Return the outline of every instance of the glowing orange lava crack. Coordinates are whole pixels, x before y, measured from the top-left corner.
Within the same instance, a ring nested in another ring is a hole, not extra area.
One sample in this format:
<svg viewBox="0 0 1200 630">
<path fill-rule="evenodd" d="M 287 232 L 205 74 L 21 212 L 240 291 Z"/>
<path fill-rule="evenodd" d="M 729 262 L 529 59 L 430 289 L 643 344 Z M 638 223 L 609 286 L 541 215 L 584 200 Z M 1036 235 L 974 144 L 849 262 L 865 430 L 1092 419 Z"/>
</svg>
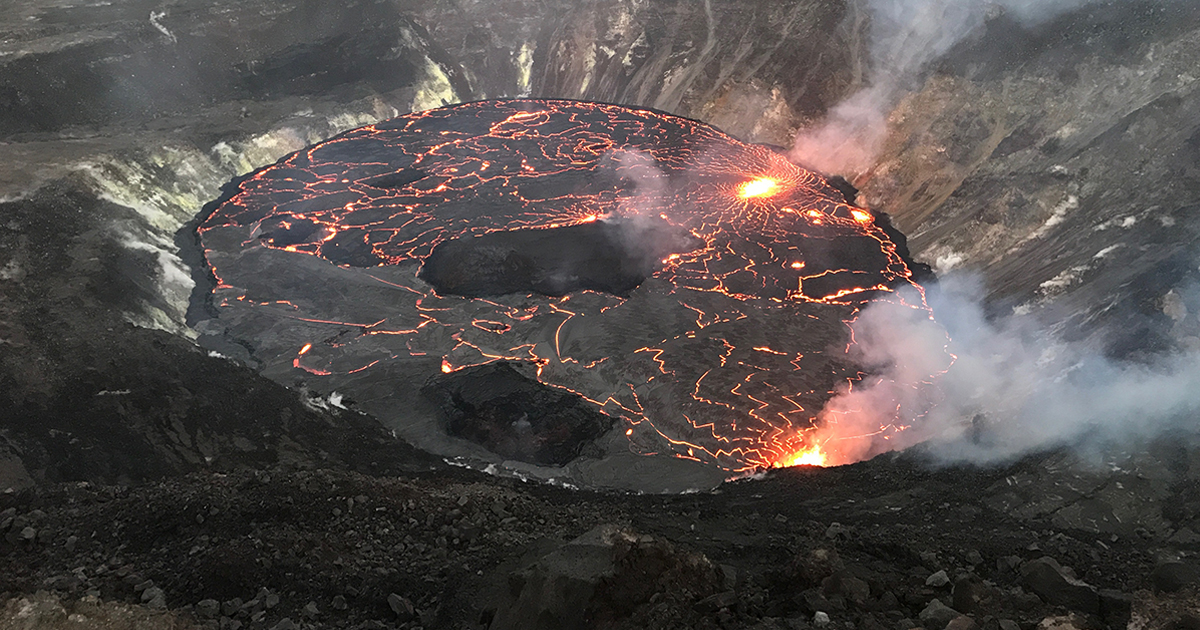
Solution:
<svg viewBox="0 0 1200 630">
<path fill-rule="evenodd" d="M 854 381 L 863 377 L 805 339 L 802 332 L 831 317 L 851 327 L 861 306 L 881 299 L 926 310 L 923 292 L 883 226 L 870 211 L 849 205 L 823 177 L 794 165 L 769 148 L 739 142 L 702 123 L 651 111 L 572 101 L 489 101 L 415 113 L 352 131 L 289 156 L 249 177 L 200 227 L 201 240 L 211 255 L 208 235 L 236 229 L 244 245 L 319 257 L 345 267 L 420 266 L 443 242 L 515 230 L 551 230 L 603 221 L 641 221 L 651 217 L 695 239 L 696 247 L 666 254 L 652 277 L 670 296 L 663 304 L 683 311 L 695 327 L 642 340 L 622 356 L 596 356 L 570 340 L 597 321 L 624 322 L 631 304 L 626 298 L 594 299 L 598 307 L 579 307 L 565 299 L 513 301 L 439 295 L 417 278 L 372 277 L 397 291 L 396 301 L 409 315 L 367 326 L 325 317 L 291 317 L 315 324 L 355 327 L 362 339 L 397 337 L 404 343 L 390 347 L 395 356 L 440 356 L 443 373 L 494 361 L 531 362 L 543 383 L 578 395 L 631 426 L 645 426 L 677 455 L 736 470 L 800 464 L 823 465 L 834 460 L 810 434 L 826 387 L 812 388 L 799 376 L 820 368 L 823 379 Z M 299 304 L 298 300 L 254 299 L 224 272 L 225 259 L 209 255 L 220 308 Z M 344 349 L 346 342 L 306 342 L 292 364 L 312 374 L 329 374 L 313 346 Z M 764 317 L 797 334 L 777 338 L 754 334 Z M 679 409 L 664 410 L 655 390 L 676 383 Z M 377 353 L 340 372 L 361 371 L 382 361 Z"/>
</svg>

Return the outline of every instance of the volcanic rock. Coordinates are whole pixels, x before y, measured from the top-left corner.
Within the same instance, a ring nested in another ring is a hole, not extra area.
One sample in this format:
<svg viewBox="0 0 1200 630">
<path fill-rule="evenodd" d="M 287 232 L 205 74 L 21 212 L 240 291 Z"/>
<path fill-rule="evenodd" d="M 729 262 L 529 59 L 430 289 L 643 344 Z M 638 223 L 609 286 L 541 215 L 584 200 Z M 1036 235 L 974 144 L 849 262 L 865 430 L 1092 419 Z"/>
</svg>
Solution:
<svg viewBox="0 0 1200 630">
<path fill-rule="evenodd" d="M 520 628 L 562 628 L 566 630 L 589 627 L 598 620 L 621 618 L 665 588 L 684 589 L 696 596 L 705 597 L 717 590 L 722 582 L 718 569 L 702 556 L 679 551 L 671 545 L 649 537 L 642 537 L 612 525 L 605 525 L 593 529 L 510 577 L 510 584 L 514 598 L 498 610 L 491 625 L 492 630 L 504 630 Z M 710 602 L 722 608 L 732 602 L 726 594 Z"/>
<path fill-rule="evenodd" d="M 1180 562 L 1164 562 L 1157 565 L 1150 574 L 1150 579 L 1155 589 L 1161 592 L 1171 593 L 1181 590 L 1200 581 L 1200 568 L 1188 563 Z"/>
<path fill-rule="evenodd" d="M 990 604 L 1000 597 L 997 589 L 984 583 L 981 579 L 974 575 L 967 575 L 955 581 L 952 593 L 953 608 L 967 614 L 973 614 L 983 604 Z"/>
<path fill-rule="evenodd" d="M 199 601 L 195 606 L 195 609 L 198 616 L 208 619 L 214 619 L 220 616 L 221 608 L 220 603 L 214 599 L 207 599 Z"/>
<path fill-rule="evenodd" d="M 1069 574 L 1067 570 L 1051 557 L 1043 557 L 1029 562 L 1022 566 L 1020 571 L 1023 583 L 1047 603 L 1063 606 L 1083 613 L 1096 614 L 1100 613 L 1100 600 L 1094 588 Z"/>
<path fill-rule="evenodd" d="M 919 619 L 925 626 L 934 630 L 942 630 L 952 621 L 960 617 L 962 613 L 944 605 L 939 599 L 933 599 L 919 614 Z"/>
<path fill-rule="evenodd" d="M 839 598 L 836 604 L 825 597 L 820 589 L 813 588 L 804 590 L 795 597 L 795 601 L 802 609 L 810 614 L 823 611 L 843 610 L 845 607 L 844 601 Z"/>
<path fill-rule="evenodd" d="M 977 630 L 979 627 L 973 619 L 965 615 L 961 615 L 954 618 L 946 625 L 944 630 Z"/>
<path fill-rule="evenodd" d="M 826 597 L 841 596 L 848 601 L 861 605 L 869 599 L 871 590 L 870 585 L 865 581 L 856 577 L 847 570 L 843 569 L 836 572 L 822 582 L 822 591 Z"/>
<path fill-rule="evenodd" d="M 413 619 L 416 615 L 415 610 L 411 601 L 395 593 L 390 593 L 387 598 L 388 605 L 402 623 Z"/>
<path fill-rule="evenodd" d="M 1180 545 L 1194 545 L 1200 543 L 1200 535 L 1188 527 L 1180 527 L 1168 540 L 1168 542 Z"/>
<path fill-rule="evenodd" d="M 732 607 L 737 601 L 737 594 L 731 590 L 721 592 L 711 595 L 696 602 L 696 609 L 702 612 L 714 613 L 722 609 Z"/>
<path fill-rule="evenodd" d="M 1133 595 L 1112 589 L 1099 589 L 1098 593 L 1100 600 L 1100 614 L 1104 621 L 1113 627 L 1120 628 L 1126 627 L 1130 622 L 1133 600 Z"/>
<path fill-rule="evenodd" d="M 539 464 L 563 465 L 575 458 L 586 444 L 597 438 L 613 425 L 612 418 L 584 404 L 577 396 L 548 387 L 526 376 L 507 363 L 493 363 L 460 370 L 448 375 L 438 376 L 422 389 L 422 393 L 440 408 L 449 434 L 476 442 L 506 457 Z"/>
<path fill-rule="evenodd" d="M 931 586 L 937 588 L 944 586 L 950 583 L 950 579 L 945 570 L 939 570 L 928 577 L 925 582 L 927 586 Z"/>
<path fill-rule="evenodd" d="M 144 590 L 141 595 L 141 601 L 153 610 L 162 610 L 166 608 L 166 599 L 164 591 L 158 587 L 151 587 Z"/>
<path fill-rule="evenodd" d="M 1002 572 L 1015 571 L 1023 564 L 1023 559 L 1019 556 L 1004 556 L 996 559 L 997 569 Z"/>
<path fill-rule="evenodd" d="M 1089 630 L 1089 624 L 1084 620 L 1073 614 L 1072 615 L 1062 616 L 1047 617 L 1041 620 L 1037 626 L 1037 630 Z"/>
</svg>

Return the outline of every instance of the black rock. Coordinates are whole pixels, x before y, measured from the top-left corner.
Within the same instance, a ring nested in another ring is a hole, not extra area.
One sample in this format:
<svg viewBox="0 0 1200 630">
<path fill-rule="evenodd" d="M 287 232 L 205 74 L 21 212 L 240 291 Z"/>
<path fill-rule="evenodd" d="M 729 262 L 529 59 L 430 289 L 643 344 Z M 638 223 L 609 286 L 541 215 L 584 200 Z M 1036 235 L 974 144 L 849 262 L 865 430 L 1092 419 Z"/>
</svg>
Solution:
<svg viewBox="0 0 1200 630">
<path fill-rule="evenodd" d="M 1064 568 L 1051 558 L 1044 557 L 1027 563 L 1021 567 L 1022 582 L 1046 602 L 1055 605 L 1060 605 L 1083 613 L 1096 614 L 1100 613 L 1100 601 L 1095 589 L 1089 585 L 1069 575 Z"/>
<path fill-rule="evenodd" d="M 1100 615 L 1109 626 L 1116 628 L 1125 628 L 1130 621 L 1133 596 L 1113 589 L 1100 589 L 1098 593 L 1100 600 Z"/>
<path fill-rule="evenodd" d="M 997 559 L 996 563 L 998 571 L 1003 572 L 1013 571 L 1020 567 L 1023 559 L 1018 556 L 1006 556 Z"/>
<path fill-rule="evenodd" d="M 221 610 L 221 605 L 216 599 L 207 599 L 199 601 L 195 606 L 195 611 L 198 616 L 204 619 L 214 619 L 220 616 Z"/>
<path fill-rule="evenodd" d="M 699 600 L 696 604 L 696 609 L 701 612 L 712 613 L 722 609 L 732 607 L 737 601 L 737 595 L 732 591 L 726 591 L 714 594 Z"/>
<path fill-rule="evenodd" d="M 944 630 L 977 630 L 979 627 L 973 619 L 965 615 L 961 615 L 953 619 L 946 625 Z"/>
<path fill-rule="evenodd" d="M 950 583 L 950 579 L 945 570 L 940 570 L 927 577 L 925 584 L 932 587 L 939 588 L 944 586 Z"/>
<path fill-rule="evenodd" d="M 1180 562 L 1164 562 L 1154 568 L 1150 575 L 1151 581 L 1156 591 L 1169 593 L 1178 591 L 1200 581 L 1200 569 L 1193 565 Z"/>
<path fill-rule="evenodd" d="M 934 599 L 920 612 L 919 618 L 925 627 L 938 630 L 943 630 L 953 620 L 961 616 L 960 612 L 946 606 L 939 599 Z"/>
<path fill-rule="evenodd" d="M 397 616 L 401 622 L 406 622 L 415 618 L 416 613 L 412 602 L 406 598 L 394 593 L 390 593 L 387 598 L 387 602 L 389 607 Z"/>
<path fill-rule="evenodd" d="M 1170 621 L 1166 625 L 1162 626 L 1164 630 L 1200 630 L 1200 616 L 1190 613 L 1186 613 Z"/>
<path fill-rule="evenodd" d="M 952 593 L 952 602 L 953 608 L 967 614 L 975 612 L 981 601 L 985 598 L 986 590 L 980 580 L 973 576 L 968 576 L 955 581 Z"/>
<path fill-rule="evenodd" d="M 813 588 L 805 590 L 793 598 L 796 604 L 805 612 L 810 615 L 819 612 L 828 612 L 836 609 L 834 604 L 823 595 L 820 589 Z"/>
<path fill-rule="evenodd" d="M 867 582 L 852 575 L 847 570 L 841 570 L 822 581 L 822 593 L 828 597 L 840 595 L 847 600 L 861 605 L 870 598 L 870 586 Z"/>
</svg>

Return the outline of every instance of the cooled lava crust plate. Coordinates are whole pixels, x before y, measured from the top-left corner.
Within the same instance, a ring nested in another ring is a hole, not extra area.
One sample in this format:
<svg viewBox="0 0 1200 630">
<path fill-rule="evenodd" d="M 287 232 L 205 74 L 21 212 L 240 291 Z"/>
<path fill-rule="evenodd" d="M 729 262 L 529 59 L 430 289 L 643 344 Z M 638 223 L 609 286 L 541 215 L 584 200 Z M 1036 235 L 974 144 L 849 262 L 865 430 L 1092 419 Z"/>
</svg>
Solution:
<svg viewBox="0 0 1200 630">
<path fill-rule="evenodd" d="M 771 148 L 740 142 L 705 124 L 659 112 L 604 104 L 551 100 L 504 100 L 471 103 L 407 115 L 351 131 L 289 156 L 239 181 L 198 226 L 202 248 L 216 282 L 210 296 L 214 319 L 198 323 L 203 342 L 241 352 L 277 380 L 326 392 L 336 389 L 419 445 L 442 454 L 560 466 L 567 477 L 623 485 L 601 473 L 580 473 L 611 455 L 661 453 L 729 472 L 790 463 L 815 448 L 806 437 L 826 399 L 862 376 L 847 357 L 855 313 L 877 299 L 927 311 L 904 255 L 876 216 L 852 205 L 825 177 L 796 166 Z M 582 405 L 574 420 L 557 419 L 559 408 Z M 513 384 L 513 371 L 545 395 Z"/>
</svg>

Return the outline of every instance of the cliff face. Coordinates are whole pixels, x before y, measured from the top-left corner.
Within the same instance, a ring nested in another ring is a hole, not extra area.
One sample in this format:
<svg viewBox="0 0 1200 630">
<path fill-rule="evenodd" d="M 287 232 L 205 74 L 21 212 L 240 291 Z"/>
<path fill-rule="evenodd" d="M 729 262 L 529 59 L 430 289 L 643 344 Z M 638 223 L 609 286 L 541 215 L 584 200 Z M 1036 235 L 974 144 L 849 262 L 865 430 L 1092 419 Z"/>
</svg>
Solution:
<svg viewBox="0 0 1200 630">
<path fill-rule="evenodd" d="M 943 272 L 961 266 L 983 271 L 997 309 L 1041 313 L 1071 335 L 1095 335 L 1122 354 L 1137 346 L 1194 345 L 1194 326 L 1178 311 L 1171 318 L 1162 313 L 1166 293 L 1195 283 L 1196 204 L 1200 197 L 1200 174 L 1196 167 L 1200 133 L 1200 87 L 1195 70 L 1200 60 L 1200 12 L 1194 4 L 1164 2 L 1102 3 L 1031 29 L 996 20 L 945 58 L 918 92 L 908 95 L 890 115 L 891 132 L 883 158 L 860 182 L 870 202 L 894 211 L 916 254 Z"/>
<path fill-rule="evenodd" d="M 360 0 L 348 3 L 306 2 L 123 3 L 24 2 L 0 18 L 0 158 L 0 195 L 28 192 L 62 173 L 86 168 L 97 189 L 147 215 L 163 236 L 179 228 L 227 179 L 338 131 L 412 110 L 483 98 L 525 96 L 576 98 L 652 107 L 705 121 L 745 140 L 789 146 L 792 135 L 869 80 L 869 13 L 859 4 L 828 0 L 769 2 L 634 0 L 440 3 Z M 1196 203 L 1197 63 L 1200 16 L 1193 3 L 1159 0 L 1127 3 L 1096 3 L 1036 26 L 996 16 L 941 59 L 891 112 L 884 155 L 856 180 L 868 205 L 890 212 L 912 240 L 914 254 L 943 270 L 979 269 L 999 307 L 1041 312 L 1070 329 L 1094 330 L 1097 316 L 1128 323 L 1137 315 L 1160 314 L 1163 294 L 1191 281 L 1187 250 L 1196 238 L 1188 209 Z M 1161 345 L 1187 340 L 1190 328 L 1163 318 Z"/>
<path fill-rule="evenodd" d="M 66 3 L 26 2 L 0 24 L 7 34 L 1 84 L 6 113 L 0 124 L 3 133 L 34 132 L 174 115 L 234 100 L 268 100 L 288 96 L 362 96 L 364 91 L 405 90 L 394 103 L 415 109 L 489 98 L 536 95 L 649 106 L 708 121 L 750 140 L 783 140 L 795 115 L 816 115 L 836 99 L 855 74 L 848 67 L 855 56 L 843 18 L 848 9 L 840 2 L 825 0 L 786 3 L 711 1 L 704 2 L 608 0 L 584 3 L 563 0 L 441 3 L 364 0 L 344 4 L 310 0 L 298 2 L 124 3 L 102 6 Z M 772 114 L 782 127 L 769 127 Z"/>
</svg>

